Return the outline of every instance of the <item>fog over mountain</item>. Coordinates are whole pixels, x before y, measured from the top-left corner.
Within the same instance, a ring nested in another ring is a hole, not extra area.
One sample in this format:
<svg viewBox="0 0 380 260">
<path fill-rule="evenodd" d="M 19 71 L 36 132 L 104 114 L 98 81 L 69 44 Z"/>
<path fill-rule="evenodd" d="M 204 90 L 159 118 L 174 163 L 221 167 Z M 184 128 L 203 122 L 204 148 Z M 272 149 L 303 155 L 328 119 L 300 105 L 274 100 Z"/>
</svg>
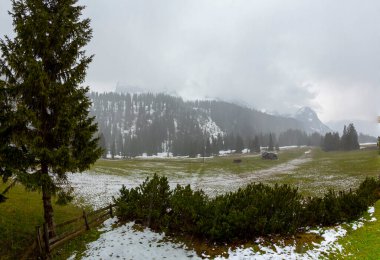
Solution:
<svg viewBox="0 0 380 260">
<path fill-rule="evenodd" d="M 202 1 L 184 0 L 164 0 L 160 1 L 144 0 L 135 1 L 125 0 L 99 1 L 82 0 L 78 2 L 87 6 L 83 15 L 92 19 L 93 38 L 87 49 L 89 54 L 95 54 L 94 60 L 90 65 L 86 83 L 95 91 L 113 91 L 117 82 L 123 82 L 155 93 L 162 92 L 175 93 L 187 100 L 207 97 L 224 100 L 240 100 L 257 110 L 278 111 L 282 114 L 293 114 L 303 106 L 311 107 L 323 121 L 342 119 L 357 119 L 375 122 L 380 110 L 378 99 L 380 92 L 379 62 L 380 50 L 380 31 L 376 25 L 380 23 L 380 1 L 372 0 L 361 2 L 351 0 L 323 1 L 310 1 L 296 0 L 284 1 L 206 0 Z M 7 12 L 10 8 L 10 0 L 0 0 L 0 37 L 6 34 L 12 36 L 12 22 Z"/>
<path fill-rule="evenodd" d="M 101 1 L 80 0 L 79 4 L 87 5 L 84 15 L 92 19 L 93 39 L 87 48 L 88 54 L 96 54 L 90 66 L 85 83 L 94 91 L 113 91 L 118 81 L 154 92 L 176 93 L 186 100 L 209 98 L 225 100 L 239 100 L 258 110 L 277 111 L 281 114 L 293 114 L 303 106 L 311 107 L 323 121 L 334 121 L 344 119 L 356 119 L 375 122 L 380 110 L 378 99 L 380 92 L 379 62 L 380 50 L 380 31 L 376 25 L 380 23 L 380 1 L 369 0 L 364 3 L 352 0 L 323 1 L 305 1 L 299 0 L 281 1 L 207 0 L 201 1 L 185 0 L 181 1 L 171 0 L 155 1 L 147 0 L 135 1 L 123 0 Z M 6 34 L 12 36 L 12 22 L 7 12 L 10 8 L 10 0 L 0 0 L 0 37 Z M 371 134 L 380 134 L 380 128 L 376 127 L 376 132 Z"/>
</svg>

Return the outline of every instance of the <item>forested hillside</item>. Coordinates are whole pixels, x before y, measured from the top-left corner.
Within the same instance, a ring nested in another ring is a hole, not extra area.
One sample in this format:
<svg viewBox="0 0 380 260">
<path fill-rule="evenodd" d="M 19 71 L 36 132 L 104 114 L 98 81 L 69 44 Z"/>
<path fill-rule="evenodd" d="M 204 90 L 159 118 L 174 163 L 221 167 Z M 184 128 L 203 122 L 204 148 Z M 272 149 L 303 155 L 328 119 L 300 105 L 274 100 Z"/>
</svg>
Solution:
<svg viewBox="0 0 380 260">
<path fill-rule="evenodd" d="M 272 138 L 272 142 L 281 145 L 320 144 L 320 135 L 314 136 L 312 141 L 310 136 L 305 131 L 306 127 L 304 123 L 293 118 L 269 115 L 252 109 L 221 101 L 184 101 L 180 98 L 164 94 L 128 94 L 110 93 L 91 93 L 90 98 L 93 102 L 91 114 L 95 116 L 98 123 L 101 139 L 101 145 L 112 155 L 132 157 L 145 153 L 149 155 L 165 152 L 170 152 L 174 155 L 187 155 L 194 156 L 198 154 L 206 155 L 215 154 L 222 150 L 231 149 L 241 151 L 244 147 L 253 149 L 258 146 L 268 146 L 270 137 Z"/>
</svg>

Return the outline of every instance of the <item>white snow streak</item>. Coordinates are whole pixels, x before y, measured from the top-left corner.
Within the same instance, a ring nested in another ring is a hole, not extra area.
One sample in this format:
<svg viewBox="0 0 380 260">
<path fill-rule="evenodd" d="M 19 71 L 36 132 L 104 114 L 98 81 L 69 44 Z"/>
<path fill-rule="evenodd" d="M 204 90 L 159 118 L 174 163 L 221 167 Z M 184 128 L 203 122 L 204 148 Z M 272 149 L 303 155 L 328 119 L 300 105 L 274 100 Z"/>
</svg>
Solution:
<svg viewBox="0 0 380 260">
<path fill-rule="evenodd" d="M 133 228 L 133 223 L 131 222 L 119 227 L 113 229 L 112 225 L 118 220 L 115 218 L 105 221 L 103 230 L 108 232 L 102 233 L 99 239 L 87 245 L 87 249 L 82 258 L 91 260 L 96 259 L 158 259 L 171 259 L 175 260 L 182 259 L 202 259 L 193 251 L 187 249 L 185 245 L 172 243 L 164 241 L 165 235 L 156 233 L 151 231 L 147 228 L 142 231 L 138 231 Z M 70 259 L 74 259 L 75 255 L 70 258 Z"/>
</svg>

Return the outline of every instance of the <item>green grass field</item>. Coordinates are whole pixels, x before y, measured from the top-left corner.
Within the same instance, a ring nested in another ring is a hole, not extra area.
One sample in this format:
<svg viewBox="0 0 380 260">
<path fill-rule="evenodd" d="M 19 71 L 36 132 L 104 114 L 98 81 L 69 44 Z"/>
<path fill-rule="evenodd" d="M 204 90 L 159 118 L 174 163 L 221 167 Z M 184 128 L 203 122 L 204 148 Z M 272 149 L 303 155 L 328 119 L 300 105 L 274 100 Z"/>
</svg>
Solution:
<svg viewBox="0 0 380 260">
<path fill-rule="evenodd" d="M 378 220 L 371 222 L 366 222 L 364 226 L 356 230 L 349 230 L 347 235 L 343 238 L 338 241 L 345 248 L 343 254 L 336 256 L 336 258 L 343 259 L 374 259 L 372 260 L 380 259 L 380 200 L 375 205 L 375 210 L 374 217 Z"/>
<path fill-rule="evenodd" d="M 214 178 L 220 181 L 223 177 L 230 178 L 235 176 L 240 179 L 247 177 L 248 179 L 269 184 L 280 183 L 298 187 L 301 193 L 306 196 L 321 196 L 329 189 L 344 190 L 357 187 L 366 177 L 377 177 L 380 173 L 380 158 L 376 150 L 362 150 L 347 152 L 324 152 L 316 148 L 305 154 L 310 148 L 299 148 L 281 151 L 279 155 L 279 160 L 263 160 L 257 155 L 235 155 L 222 157 L 206 158 L 204 162 L 202 158 L 192 159 L 144 159 L 122 160 L 98 160 L 91 170 L 92 172 L 130 177 L 143 180 L 154 173 L 166 176 L 170 179 L 185 179 L 190 177 L 201 178 L 208 181 Z M 297 158 L 301 160 L 295 166 L 289 165 Z M 242 163 L 232 163 L 235 158 L 242 159 Z"/>
<path fill-rule="evenodd" d="M 253 155 L 249 154 L 245 155 L 233 155 L 209 158 L 182 158 L 178 158 L 137 159 L 115 160 L 98 160 L 90 170 L 96 173 L 102 173 L 127 176 L 125 175 L 147 172 L 152 172 L 170 177 L 171 174 L 183 173 L 185 178 L 190 174 L 194 173 L 209 174 L 217 172 L 228 172 L 237 174 L 251 172 L 272 167 L 299 157 L 299 156 L 303 155 L 307 148 L 299 148 L 279 152 L 279 160 L 262 160 L 259 154 Z M 242 159 L 242 163 L 233 163 L 233 159 Z"/>
<path fill-rule="evenodd" d="M 297 186 L 302 193 L 307 196 L 310 195 L 312 196 L 324 194 L 328 189 L 343 190 L 354 189 L 367 177 L 379 177 L 380 173 L 380 157 L 376 150 L 362 150 L 347 152 L 324 152 L 319 149 L 313 149 L 310 156 L 312 160 L 300 165 L 292 171 L 285 173 L 274 175 L 271 180 L 264 182 L 273 183 L 284 183 Z"/>
<path fill-rule="evenodd" d="M 15 185 L 7 194 L 8 200 L 4 203 L 0 203 L 0 259 L 19 259 L 32 244 L 34 242 L 36 231 L 36 226 L 43 224 L 43 218 L 42 197 L 41 193 L 35 192 L 28 192 L 20 185 Z M 71 204 L 64 206 L 54 205 L 55 221 L 58 223 L 77 217 L 82 213 L 81 209 Z M 0 189 L 1 193 L 5 189 L 6 185 L 0 182 Z"/>
</svg>

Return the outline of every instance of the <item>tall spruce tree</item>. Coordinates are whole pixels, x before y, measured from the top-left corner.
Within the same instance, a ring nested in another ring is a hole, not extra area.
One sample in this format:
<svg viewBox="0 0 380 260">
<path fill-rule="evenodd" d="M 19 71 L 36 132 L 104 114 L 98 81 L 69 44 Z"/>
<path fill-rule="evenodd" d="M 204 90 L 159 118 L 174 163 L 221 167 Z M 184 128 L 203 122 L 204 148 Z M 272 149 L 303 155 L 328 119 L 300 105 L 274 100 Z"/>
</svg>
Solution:
<svg viewBox="0 0 380 260">
<path fill-rule="evenodd" d="M 274 151 L 274 143 L 271 132 L 269 135 L 269 138 L 268 151 Z"/>
<path fill-rule="evenodd" d="M 347 150 L 356 150 L 360 149 L 360 146 L 358 140 L 358 135 L 356 130 L 353 124 L 354 123 L 350 123 L 347 128 L 347 137 L 349 145 L 349 149 Z"/>
<path fill-rule="evenodd" d="M 102 149 L 103 150 L 102 157 L 105 158 L 106 158 L 107 154 L 107 150 L 106 141 L 103 133 L 100 133 L 99 138 L 99 145 Z"/>
<path fill-rule="evenodd" d="M 339 134 L 338 132 L 334 133 L 328 132 L 330 133 L 326 133 L 324 138 L 323 139 L 323 143 L 322 147 L 324 151 L 336 151 L 340 149 L 341 145 Z"/>
<path fill-rule="evenodd" d="M 42 196 L 45 222 L 49 225 L 50 236 L 55 236 L 52 202 L 52 196 L 58 192 L 67 179 L 66 172 L 80 172 L 86 169 L 100 157 L 102 150 L 98 146 L 98 138 L 93 138 L 98 130 L 93 117 L 89 117 L 88 111 L 91 103 L 87 97 L 88 87 L 80 86 L 84 81 L 87 68 L 93 56 L 87 56 L 83 48 L 88 43 L 92 36 L 89 19 L 80 20 L 84 7 L 78 5 L 76 0 L 13 0 L 11 14 L 16 38 L 11 39 L 7 36 L 0 41 L 1 56 L 0 61 L 0 163 L 0 173 L 3 178 L 13 176 L 28 188 L 41 190 Z"/>
<path fill-rule="evenodd" d="M 256 135 L 254 139 L 254 150 L 256 153 L 260 153 L 261 151 L 261 147 L 259 139 L 260 138 Z"/>
<path fill-rule="evenodd" d="M 242 151 L 244 148 L 244 142 L 241 136 L 239 135 L 237 135 L 236 138 L 236 143 L 235 145 L 236 153 L 242 153 Z"/>
<path fill-rule="evenodd" d="M 341 148 L 344 150 L 350 150 L 350 143 L 349 136 L 348 134 L 346 125 L 344 125 L 343 133 L 341 139 Z"/>
</svg>

